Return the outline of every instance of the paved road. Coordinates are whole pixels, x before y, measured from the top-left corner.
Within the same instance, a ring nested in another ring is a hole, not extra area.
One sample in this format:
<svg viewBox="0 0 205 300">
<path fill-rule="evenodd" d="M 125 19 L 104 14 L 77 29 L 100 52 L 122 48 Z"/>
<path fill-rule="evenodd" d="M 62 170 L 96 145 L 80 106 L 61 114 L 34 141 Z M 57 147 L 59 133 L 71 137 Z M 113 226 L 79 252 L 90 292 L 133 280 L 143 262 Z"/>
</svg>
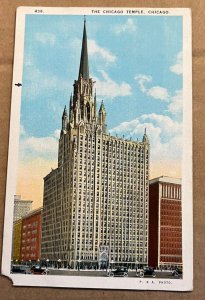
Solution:
<svg viewBox="0 0 205 300">
<path fill-rule="evenodd" d="M 107 275 L 106 271 L 97 271 L 91 270 L 93 271 L 85 270 L 76 271 L 72 270 L 56 269 L 49 269 L 49 275 L 54 275 L 73 276 L 84 276 L 103 277 L 107 277 Z M 179 277 L 176 277 L 172 276 L 172 273 L 167 271 L 162 271 L 164 272 L 156 272 L 156 278 L 168 278 L 176 279 Z M 128 273 L 128 277 L 136 277 L 136 272 L 134 271 L 129 271 Z M 144 278 L 152 278 L 151 276 L 147 276 Z"/>
</svg>

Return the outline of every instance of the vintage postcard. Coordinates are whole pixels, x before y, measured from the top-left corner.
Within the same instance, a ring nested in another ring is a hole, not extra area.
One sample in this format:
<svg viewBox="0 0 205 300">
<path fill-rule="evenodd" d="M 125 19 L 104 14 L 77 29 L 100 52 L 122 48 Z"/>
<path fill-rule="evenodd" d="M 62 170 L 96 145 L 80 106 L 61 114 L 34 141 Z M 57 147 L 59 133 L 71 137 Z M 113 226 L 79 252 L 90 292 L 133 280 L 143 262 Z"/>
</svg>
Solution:
<svg viewBox="0 0 205 300">
<path fill-rule="evenodd" d="M 14 285 L 111 289 L 162 290 L 185 291 L 192 290 L 193 272 L 192 185 L 192 99 L 191 54 L 191 13 L 190 9 L 147 8 L 73 8 L 21 7 L 17 10 L 9 147 L 2 266 L 2 273 L 10 278 Z"/>
</svg>

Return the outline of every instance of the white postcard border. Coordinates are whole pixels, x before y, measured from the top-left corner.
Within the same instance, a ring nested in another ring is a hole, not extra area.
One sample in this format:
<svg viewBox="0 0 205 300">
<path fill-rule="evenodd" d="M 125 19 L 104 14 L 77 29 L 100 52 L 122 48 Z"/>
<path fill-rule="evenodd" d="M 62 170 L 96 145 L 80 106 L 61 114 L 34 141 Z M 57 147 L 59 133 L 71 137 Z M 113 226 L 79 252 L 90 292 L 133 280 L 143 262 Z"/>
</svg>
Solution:
<svg viewBox="0 0 205 300">
<path fill-rule="evenodd" d="M 192 65 L 191 61 L 192 57 L 191 46 L 191 10 L 187 8 L 114 8 L 109 7 L 105 8 L 99 7 L 70 8 L 60 7 L 56 8 L 46 7 L 19 7 L 17 11 L 16 23 L 14 65 L 13 73 L 12 94 L 8 160 L 5 211 L 2 262 L 2 274 L 9 277 L 15 286 L 29 286 L 62 287 L 86 288 L 109 289 L 156 290 L 189 291 L 193 289 L 193 207 L 192 151 Z M 20 109 L 21 89 L 17 88 L 14 83 L 21 82 L 23 67 L 24 46 L 25 14 L 46 14 L 65 15 L 69 14 L 74 15 L 101 15 L 105 10 L 110 11 L 103 14 L 105 15 L 143 15 L 164 16 L 164 14 L 159 14 L 160 11 L 167 11 L 169 16 L 183 16 L 183 64 L 184 68 L 183 87 L 183 98 L 186 103 L 183 107 L 183 112 L 184 116 L 183 123 L 183 159 L 182 164 L 183 168 L 182 185 L 182 209 L 183 213 L 182 221 L 183 243 L 183 279 L 173 279 L 131 278 L 110 278 L 74 276 L 34 276 L 10 274 L 11 253 L 12 245 L 13 209 L 13 198 L 16 188 L 18 153 L 20 126 Z M 113 13 L 118 10 L 123 11 L 123 14 Z M 100 11 L 100 13 L 94 13 L 91 11 Z M 136 11 L 135 14 L 126 11 Z M 157 13 L 148 13 L 154 11 Z"/>
</svg>

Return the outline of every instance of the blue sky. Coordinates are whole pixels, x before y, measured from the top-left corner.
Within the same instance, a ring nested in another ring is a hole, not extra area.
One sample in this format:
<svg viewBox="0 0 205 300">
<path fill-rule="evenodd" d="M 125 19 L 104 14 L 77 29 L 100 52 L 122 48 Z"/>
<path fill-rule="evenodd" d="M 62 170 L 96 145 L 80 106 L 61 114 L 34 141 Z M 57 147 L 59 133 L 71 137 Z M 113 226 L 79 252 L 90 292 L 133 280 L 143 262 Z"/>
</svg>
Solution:
<svg viewBox="0 0 205 300">
<path fill-rule="evenodd" d="M 151 146 L 152 175 L 156 175 L 163 170 L 162 165 L 167 168 L 167 161 L 176 169 L 163 175 L 173 175 L 180 176 L 181 146 L 180 142 L 182 135 L 182 87 L 183 83 L 182 70 L 182 17 L 178 16 L 87 16 L 86 21 L 87 30 L 90 76 L 96 80 L 98 107 L 103 98 L 107 114 L 107 123 L 109 131 L 113 134 L 124 135 L 128 138 L 141 139 L 146 126 Z M 57 147 L 58 137 L 64 105 L 68 105 L 73 83 L 78 76 L 83 26 L 83 16 L 37 15 L 27 15 L 26 17 L 21 111 L 20 163 L 25 166 L 26 162 L 37 159 L 41 159 L 41 165 L 57 161 Z"/>
<path fill-rule="evenodd" d="M 87 16 L 87 34 L 89 40 L 93 40 L 102 48 L 106 49 L 110 56 L 104 57 L 97 52 L 89 56 L 90 76 L 102 79 L 102 70 L 108 74 L 111 79 L 118 83 L 125 82 L 131 86 L 131 92 L 124 96 L 110 97 L 106 95 L 100 95 L 97 89 L 98 100 L 104 99 L 107 111 L 107 118 L 108 128 L 114 127 L 122 121 L 131 119 L 144 113 L 161 113 L 165 108 L 166 104 L 162 101 L 157 101 L 141 93 L 134 78 L 138 74 L 152 75 L 152 85 L 166 87 L 171 95 L 182 88 L 182 78 L 169 70 L 170 66 L 174 65 L 177 55 L 182 49 L 182 22 L 181 17 L 165 17 L 141 16 L 137 17 Z M 22 115 L 22 123 L 30 135 L 44 136 L 49 134 L 61 125 L 60 113 L 63 109 L 64 105 L 68 104 L 69 96 L 72 91 L 72 84 L 78 74 L 83 23 L 83 16 L 45 16 L 27 15 L 26 20 L 25 43 L 25 54 L 23 78 Z M 129 29 L 120 32 L 120 26 L 126 23 L 131 20 Z M 44 84 L 39 82 L 41 75 L 44 79 Z M 126 118 L 120 112 L 126 112 Z M 55 105 L 59 107 L 55 112 Z M 47 122 L 42 127 L 42 122 Z"/>
</svg>

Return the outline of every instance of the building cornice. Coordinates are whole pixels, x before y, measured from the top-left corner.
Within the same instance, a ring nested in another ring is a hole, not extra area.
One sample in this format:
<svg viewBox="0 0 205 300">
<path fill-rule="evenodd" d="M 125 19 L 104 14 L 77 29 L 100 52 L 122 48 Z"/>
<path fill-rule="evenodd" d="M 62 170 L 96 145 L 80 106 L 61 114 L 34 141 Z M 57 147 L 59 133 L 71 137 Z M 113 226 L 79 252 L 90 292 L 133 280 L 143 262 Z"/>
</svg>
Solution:
<svg viewBox="0 0 205 300">
<path fill-rule="evenodd" d="M 161 183 L 166 183 L 177 184 L 181 184 L 182 181 L 181 178 L 177 178 L 166 176 L 159 176 L 161 177 L 154 178 L 149 181 L 150 184 L 153 184 L 158 182 Z"/>
</svg>

